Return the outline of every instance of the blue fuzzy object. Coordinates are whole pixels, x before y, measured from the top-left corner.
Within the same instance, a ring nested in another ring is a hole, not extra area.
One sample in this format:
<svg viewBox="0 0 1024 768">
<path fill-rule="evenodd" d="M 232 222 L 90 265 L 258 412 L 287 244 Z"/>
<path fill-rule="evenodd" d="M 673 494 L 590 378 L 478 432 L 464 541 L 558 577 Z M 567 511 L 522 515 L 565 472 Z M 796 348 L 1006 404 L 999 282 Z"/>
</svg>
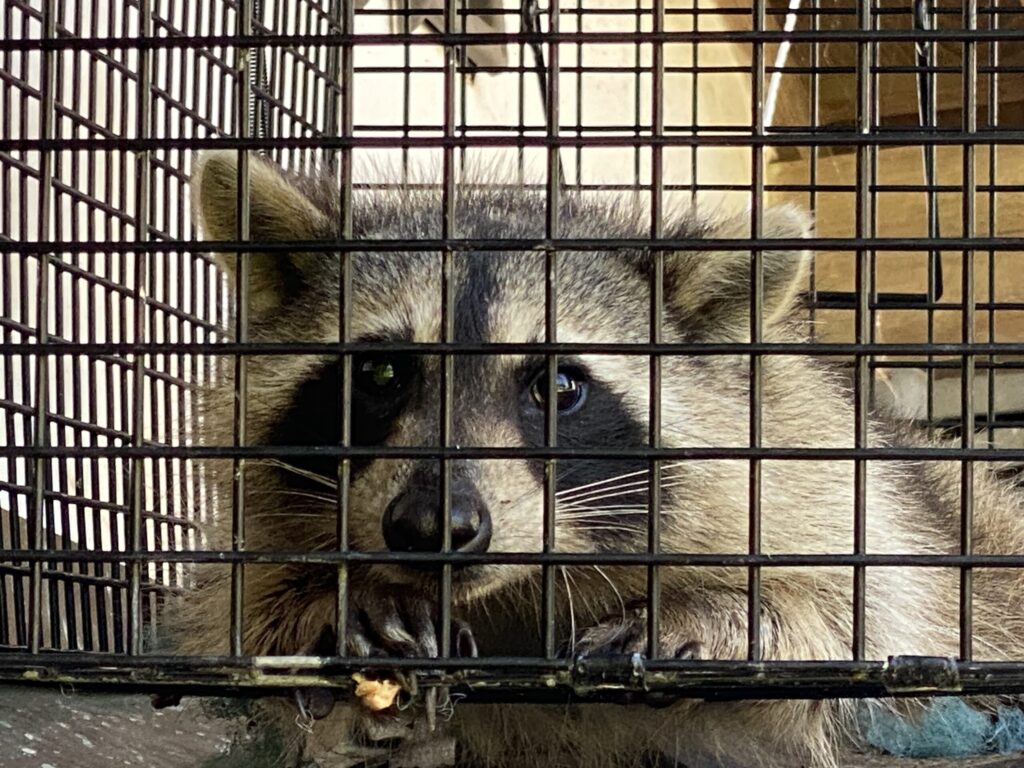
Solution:
<svg viewBox="0 0 1024 768">
<path fill-rule="evenodd" d="M 994 751 L 1001 753 L 1024 751 L 1024 711 L 1015 707 L 1000 707 L 994 727 L 991 741 Z"/>
<path fill-rule="evenodd" d="M 1024 750 L 1024 712 L 1017 708 L 1001 707 L 994 716 L 977 711 L 958 698 L 938 698 L 931 701 L 919 716 L 911 720 L 876 705 L 866 704 L 860 708 L 860 727 L 863 738 L 875 748 L 900 757 L 924 758 L 939 757 L 963 757 L 995 752 L 1004 753 Z"/>
</svg>

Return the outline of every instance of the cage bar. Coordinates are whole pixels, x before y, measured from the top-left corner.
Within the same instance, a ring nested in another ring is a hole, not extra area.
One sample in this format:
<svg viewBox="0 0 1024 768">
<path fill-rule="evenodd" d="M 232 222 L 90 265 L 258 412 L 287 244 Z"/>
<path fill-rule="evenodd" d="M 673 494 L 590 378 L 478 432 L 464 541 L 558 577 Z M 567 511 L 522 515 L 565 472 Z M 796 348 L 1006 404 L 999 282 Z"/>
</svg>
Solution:
<svg viewBox="0 0 1024 768">
<path fill-rule="evenodd" d="M 340 134 L 346 137 L 353 134 L 354 52 L 351 45 L 342 48 L 340 61 L 342 86 L 340 109 Z M 341 270 L 339 290 L 339 340 L 344 344 L 350 343 L 352 331 L 352 252 L 346 250 L 341 256 Z M 348 528 L 350 516 L 351 459 L 343 458 L 338 463 L 338 518 L 336 535 L 339 551 L 345 553 L 349 548 Z M 341 161 L 340 236 L 347 241 L 353 238 L 353 163 L 351 149 L 342 149 Z M 336 654 L 342 657 L 347 653 L 349 599 L 349 573 L 345 561 L 338 564 L 337 581 Z M 352 399 L 352 354 L 341 355 L 341 406 L 340 443 L 342 447 L 351 447 Z M 342 33 L 350 33 L 355 29 L 353 3 L 342 3 L 340 23 Z M 406 151 L 403 155 L 403 181 L 406 180 L 408 157 Z M 403 116 L 408 114 L 408 87 L 406 78 L 404 109 Z M 333 4 L 332 9 L 336 11 L 338 6 Z"/>
<path fill-rule="evenodd" d="M 560 63 L 559 45 L 550 41 L 547 50 L 547 77 L 544 96 L 547 137 L 560 136 L 561 118 L 559 89 Z M 558 236 L 560 212 L 561 170 L 561 158 L 557 147 L 549 146 L 547 152 L 547 185 L 545 227 L 545 239 L 549 242 Z M 547 247 L 544 252 L 545 286 L 544 316 L 545 342 L 550 345 L 556 343 L 558 310 L 557 297 L 558 251 Z M 542 567 L 542 598 L 543 644 L 545 657 L 552 660 L 556 653 L 556 595 L 553 569 L 546 561 Z M 557 481 L 557 466 L 554 458 L 545 459 L 543 498 L 543 553 L 550 553 L 556 550 L 555 513 Z M 558 400 L 557 395 L 558 357 L 549 350 L 546 354 L 545 447 L 555 447 L 558 441 Z M 548 35 L 557 35 L 560 30 L 560 0 L 549 0 L 548 11 Z"/>
<path fill-rule="evenodd" d="M 46 507 L 44 490 L 49 467 L 44 457 L 38 457 L 34 463 L 32 510 L 28 528 L 29 547 L 34 550 L 42 549 Z M 47 397 L 49 386 L 49 357 L 44 350 L 36 358 L 35 414 L 33 444 L 40 447 L 49 445 L 47 418 Z M 41 646 L 42 620 L 43 562 L 33 562 L 30 569 L 28 624 L 28 643 L 31 653 L 38 653 Z M 53 136 L 55 81 L 54 53 L 47 53 L 43 58 L 41 105 L 40 136 L 47 138 Z M 38 256 L 37 340 L 43 348 L 48 340 L 50 255 L 41 252 Z M 41 197 L 38 230 L 40 239 L 49 235 L 52 202 L 46 186 Z M 45 38 L 55 37 L 55 8 L 52 0 L 43 6 L 42 33 Z M 40 160 L 40 183 L 51 182 L 53 157 L 50 152 L 42 152 Z"/>
<path fill-rule="evenodd" d="M 663 342 L 665 255 L 663 251 L 656 250 L 651 253 L 653 258 L 650 291 L 650 339 L 652 346 Z M 647 658 L 652 660 L 660 657 L 661 575 L 656 566 L 649 566 L 647 577 Z M 662 465 L 658 460 L 649 462 L 648 501 L 648 552 L 653 556 L 660 551 L 661 543 Z M 649 359 L 649 408 L 648 441 L 651 448 L 657 449 L 662 446 L 662 357 L 652 355 Z M 664 177 L 663 154 L 660 147 L 652 147 L 650 204 L 651 210 L 651 238 L 660 239 L 664 232 Z M 662 45 L 656 43 L 652 49 L 651 133 L 658 137 L 664 130 L 664 50 Z M 655 0 L 652 7 L 652 27 L 655 32 L 661 32 L 664 22 L 664 0 Z M 636 88 L 639 95 L 640 90 L 638 81 Z"/>
<path fill-rule="evenodd" d="M 252 79 L 250 75 L 252 48 L 238 48 L 236 52 L 239 76 L 235 80 L 236 127 L 243 142 L 252 135 Z M 231 549 L 236 552 L 245 550 L 246 463 L 244 457 L 235 457 L 232 464 Z M 249 295 L 251 276 L 251 263 L 249 253 L 242 251 L 236 255 L 235 284 L 235 337 L 241 345 L 247 344 L 249 335 Z M 249 241 L 251 225 L 250 155 L 243 147 L 238 153 L 236 176 L 236 237 L 241 242 Z M 234 356 L 234 386 L 233 443 L 241 448 L 248 443 L 248 359 Z M 244 611 L 244 565 L 234 562 L 231 567 L 231 612 L 229 646 L 233 656 L 242 656 L 245 620 Z M 248 33 L 254 28 L 253 0 L 241 0 L 235 22 L 239 32 Z"/>
<path fill-rule="evenodd" d="M 857 46 L 857 101 L 856 114 L 858 130 L 863 134 L 873 134 L 875 81 L 871 73 L 874 60 L 874 49 L 870 40 L 862 40 Z M 856 254 L 855 288 L 857 304 L 855 318 L 857 342 L 861 344 L 872 340 L 872 314 L 868 306 L 872 288 L 873 263 L 872 252 L 866 249 L 857 249 Z M 872 196 L 868 192 L 874 158 L 867 146 L 857 146 L 857 194 L 856 230 L 859 237 L 868 237 L 874 234 L 874 209 Z M 869 443 L 868 415 L 871 377 L 867 358 L 858 354 L 855 358 L 854 415 L 855 421 L 854 448 L 865 448 Z M 854 467 L 854 524 L 853 549 L 855 554 L 864 554 L 866 550 L 867 520 L 867 463 L 856 460 Z M 865 626 L 867 573 L 865 567 L 855 567 L 853 574 L 853 626 L 852 651 L 854 660 L 864 659 L 866 650 Z M 871 0 L 862 0 L 858 6 L 858 24 L 862 30 L 869 31 L 873 28 Z"/>
<path fill-rule="evenodd" d="M 145 476 L 146 462 L 140 457 L 132 461 L 128 545 L 132 553 L 143 551 L 142 509 L 144 505 Z M 146 150 L 141 150 L 135 160 L 136 205 L 135 220 L 135 238 L 140 241 L 149 240 L 150 153 Z M 132 561 L 129 575 L 129 654 L 140 655 L 143 651 L 142 561 Z M 145 443 L 144 419 L 146 356 L 141 350 L 134 357 L 132 367 L 132 446 L 139 447 Z M 137 340 L 144 340 L 147 324 L 146 310 L 147 306 L 146 283 L 149 267 L 149 261 L 146 254 L 138 252 L 134 264 L 133 331 Z M 137 134 L 142 140 L 150 137 L 151 77 L 151 55 L 140 47 L 138 52 L 139 60 Z M 143 0 L 139 7 L 139 40 L 152 35 L 152 9 L 148 0 Z"/>
<path fill-rule="evenodd" d="M 977 127 L 977 46 L 970 38 L 963 43 L 963 98 L 962 126 L 968 137 Z M 975 414 L 974 397 L 975 357 L 968 352 L 962 359 L 961 386 L 961 446 L 966 452 L 975 446 Z M 973 570 L 965 566 L 960 571 L 959 608 L 959 652 L 961 660 L 970 661 L 973 656 Z M 961 462 L 960 533 L 961 554 L 970 555 L 973 547 L 974 467 L 972 460 L 966 459 Z M 975 339 L 975 267 L 973 250 L 964 250 L 962 254 L 962 340 L 968 344 Z M 971 236 L 975 230 L 976 189 L 975 176 L 975 154 L 973 145 L 968 142 L 963 145 L 962 214 L 962 227 L 964 236 Z M 967 30 L 977 30 L 977 0 L 963 0 L 963 21 Z"/>
<path fill-rule="evenodd" d="M 454 276 L 454 252 L 445 246 L 441 255 L 441 300 L 442 340 L 451 343 L 455 342 L 455 318 L 456 306 Z M 443 149 L 442 210 L 442 239 L 451 238 L 455 231 L 456 205 L 456 170 L 454 160 L 454 147 L 446 145 Z M 442 373 L 440 395 L 440 447 L 448 447 L 452 440 L 452 418 L 454 407 L 454 356 L 442 352 L 441 359 Z M 452 566 L 443 562 L 438 589 L 438 602 L 440 634 L 439 655 L 443 658 L 450 656 L 451 650 Z M 449 139 L 455 135 L 456 109 L 456 84 L 457 50 L 454 44 L 446 44 L 444 50 L 444 113 L 443 122 L 444 136 Z M 451 488 L 451 465 L 447 458 L 439 455 L 442 542 L 441 551 L 448 554 L 452 551 Z M 444 32 L 449 35 L 456 27 L 457 0 L 444 0 Z"/>
<path fill-rule="evenodd" d="M 763 652 L 761 632 L 762 614 L 761 596 L 762 592 L 761 571 L 756 565 L 748 568 L 747 591 L 747 658 L 752 661 L 760 660 Z M 748 553 L 755 556 L 761 554 L 762 524 L 762 466 L 760 457 L 752 457 L 749 463 L 748 478 Z M 750 342 L 753 346 L 762 342 L 764 326 L 764 250 L 756 249 L 751 251 L 750 280 L 751 288 L 750 311 Z M 763 361 L 760 355 L 752 353 L 749 359 L 749 447 L 758 450 L 762 446 Z M 752 53 L 752 68 L 751 134 L 755 137 L 765 136 L 764 93 L 765 65 L 763 43 L 754 41 Z M 764 190 L 763 147 L 751 144 L 751 241 L 760 241 L 763 236 Z M 765 0 L 753 0 L 752 19 L 754 30 L 759 33 L 765 29 Z"/>
</svg>

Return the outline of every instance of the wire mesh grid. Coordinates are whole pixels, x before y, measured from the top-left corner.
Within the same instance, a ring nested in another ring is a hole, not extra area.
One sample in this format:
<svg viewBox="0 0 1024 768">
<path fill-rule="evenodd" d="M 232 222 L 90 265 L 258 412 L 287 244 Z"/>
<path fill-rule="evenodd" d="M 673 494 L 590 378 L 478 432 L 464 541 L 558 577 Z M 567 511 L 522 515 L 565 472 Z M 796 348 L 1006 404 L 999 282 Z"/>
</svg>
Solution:
<svg viewBox="0 0 1024 768">
<path fill-rule="evenodd" d="M 451 624 L 453 568 L 473 564 L 525 564 L 541 570 L 541 649 L 536 655 L 456 659 L 446 632 L 426 676 L 474 688 L 476 696 L 551 696 L 551 683 L 615 681 L 602 696 L 643 689 L 695 695 L 873 695 L 909 687 L 944 691 L 1021 690 L 1024 668 L 1014 663 L 972 662 L 972 570 L 1023 567 L 1024 556 L 973 552 L 973 462 L 1020 462 L 1021 446 L 1019 234 L 1021 114 L 1020 7 L 1012 3 L 771 2 L 698 4 L 669 2 L 404 3 L 140 0 L 115 7 L 98 3 L 6 0 L 3 14 L 2 75 L 2 410 L 0 481 L 0 674 L 97 684 L 268 689 L 363 665 L 347 656 L 349 566 L 368 563 L 439 563 L 438 625 Z M 262 154 L 290 169 L 324 168 L 340 190 L 337 342 L 249 341 L 250 259 L 228 276 L 207 252 L 270 254 L 323 249 L 323 241 L 253 242 L 249 171 Z M 645 249 L 654 253 L 647 342 L 582 344 L 560 340 L 555 279 L 561 253 Z M 865 648 L 868 567 L 958 568 L 958 660 L 882 662 Z M 960 546 L 949 554 L 880 554 L 868 551 L 869 464 L 900 459 L 960 463 Z M 558 653 L 559 567 L 584 564 L 645 568 L 648 643 L 644 660 L 586 664 Z M 452 552 L 452 462 L 525 458 L 544 462 L 541 552 Z M 761 551 L 763 462 L 806 459 L 854 462 L 851 551 L 797 554 Z M 441 553 L 355 551 L 348 541 L 352 465 L 366 459 L 428 459 L 440 463 Z M 763 674 L 762 568 L 836 566 L 852 572 L 850 659 L 773 661 Z M 453 444 L 456 360 L 496 354 L 540 354 L 546 358 L 545 428 L 541 445 L 515 448 L 467 447 Z M 640 355 L 649 360 L 649 407 L 644 444 L 621 448 L 558 445 L 558 360 L 583 353 Z M 337 536 L 331 547 L 303 553 L 246 549 L 246 462 L 314 458 L 337 462 Z M 581 459 L 641 461 L 647 468 L 647 551 L 560 552 L 556 531 L 558 462 Z M 251 609 L 243 599 L 247 569 L 285 562 L 335 569 L 335 649 L 306 658 L 250 657 L 243 638 Z M 467 253 L 536 250 L 545 267 L 544 335 L 538 343 L 476 344 L 457 341 L 454 267 Z M 377 352 L 440 356 L 439 443 L 429 447 L 352 444 L 352 357 Z M 824 448 L 766 446 L 762 428 L 763 361 L 773 355 L 819 356 L 846 362 L 854 401 L 853 445 Z M 354 254 L 424 251 L 440 254 L 442 331 L 437 342 L 405 344 L 353 338 L 350 311 Z M 746 569 L 746 661 L 686 661 L 658 657 L 664 570 L 705 565 Z M 298 355 L 334 356 L 340 362 L 338 438 L 327 445 L 256 445 L 246 440 L 248 369 Z M 665 253 L 738 249 L 751 251 L 750 342 L 665 342 Z M 750 359 L 748 442 L 742 446 L 666 446 L 662 434 L 662 364 L 665 357 L 743 355 Z M 730 555 L 665 551 L 662 542 L 665 461 L 747 461 L 748 550 Z M 504 160 L 509 182 L 545 193 L 544 231 L 532 239 L 459 238 L 454 219 L 464 167 Z M 231 572 L 230 631 L 222 654 L 190 658 L 161 651 L 158 621 L 167 598 L 189 592 L 196 563 L 221 564 Z M 805 247 L 816 253 L 806 297 L 814 338 L 798 347 L 764 338 L 764 254 L 768 249 Z M 401 183 L 439 191 L 438 236 L 366 242 L 353 231 L 352 195 Z M 198 240 L 188 206 L 193 151 L 236 149 L 240 208 L 235 236 L 212 245 Z M 646 238 L 564 237 L 558 200 L 575 193 L 636 202 L 650 212 Z M 687 201 L 749 205 L 750 233 L 713 242 L 666 233 L 665 210 Z M 960 440 L 927 448 L 871 444 L 868 411 L 880 403 Z M 205 444 L 193 435 L 195 391 L 221 385 L 235 388 L 232 445 Z M 814 211 L 818 230 L 810 240 L 765 240 L 763 211 L 773 200 L 792 200 Z M 212 515 L 232 520 L 229 547 L 211 550 L 202 533 Z M 230 494 L 211 501 L 211 467 L 230 479 Z M 389 667 L 422 669 L 422 660 L 395 657 Z M 423 163 L 438 171 L 418 180 Z"/>
</svg>

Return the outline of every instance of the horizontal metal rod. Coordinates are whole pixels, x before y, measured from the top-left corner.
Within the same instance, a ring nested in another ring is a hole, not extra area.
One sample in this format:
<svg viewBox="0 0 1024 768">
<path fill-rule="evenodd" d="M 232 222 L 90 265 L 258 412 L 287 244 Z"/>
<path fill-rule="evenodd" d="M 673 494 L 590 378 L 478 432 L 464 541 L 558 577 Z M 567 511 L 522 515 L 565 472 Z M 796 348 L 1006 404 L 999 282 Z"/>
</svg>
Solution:
<svg viewBox="0 0 1024 768">
<path fill-rule="evenodd" d="M 825 146 L 937 146 L 1016 145 L 1024 143 L 1024 130 L 1017 128 L 981 130 L 969 133 L 953 129 L 913 130 L 863 134 L 842 130 L 830 131 L 766 133 L 762 135 L 689 133 L 684 134 L 567 136 L 468 134 L 454 136 L 418 137 L 405 136 L 397 125 L 393 136 L 325 136 L 265 139 L 213 138 L 159 138 L 141 139 L 119 138 L 17 139 L 0 139 L 0 152 L 91 151 L 118 151 L 133 152 L 178 149 L 248 149 L 265 151 L 273 149 L 359 149 L 525 147 L 692 147 L 720 146 L 724 147 Z"/>
<path fill-rule="evenodd" d="M 707 8 L 664 8 L 664 16 L 680 15 L 688 18 L 695 16 L 741 15 L 749 18 L 750 10 L 742 7 L 728 8 L 714 6 Z M 422 16 L 430 18 L 439 18 L 443 12 L 419 7 L 410 9 L 365 7 L 358 12 L 363 16 L 402 17 Z M 458 17 L 489 16 L 503 16 L 518 19 L 520 15 L 519 9 L 484 8 L 478 7 L 460 8 L 455 11 Z M 851 7 L 847 8 L 835 7 L 831 8 L 800 8 L 800 16 L 855 16 L 858 9 Z M 637 8 L 624 6 L 613 8 L 600 8 L 601 16 L 623 16 L 652 15 L 654 11 L 649 7 Z M 993 14 L 1020 15 L 1021 9 L 996 6 L 991 8 L 978 8 L 978 15 Z M 906 11 L 900 8 L 872 8 L 870 14 L 874 17 L 905 15 Z M 935 8 L 931 12 L 938 16 L 953 16 L 960 13 L 959 8 Z M 786 8 L 765 8 L 765 16 L 784 16 L 792 12 Z M 585 9 L 578 8 L 560 9 L 562 15 L 575 16 Z"/>
<path fill-rule="evenodd" d="M 468 659 L 394 658 L 369 666 L 364 658 L 277 657 L 237 658 L 126 657 L 110 654 L 12 653 L 0 654 L 0 681 L 116 691 L 176 691 L 186 695 L 286 695 L 298 688 L 335 688 L 342 697 L 353 689 L 352 673 L 415 671 L 419 686 L 446 686 L 477 701 L 596 701 L 666 702 L 676 698 L 834 698 L 1013 693 L 1024 692 L 1024 666 L 1010 663 L 958 662 L 954 659 L 927 657 L 897 657 L 884 661 L 830 661 L 780 662 L 644 660 L 640 655 L 552 660 L 503 657 Z"/>
<path fill-rule="evenodd" d="M 697 356 L 746 355 L 848 356 L 852 355 L 958 357 L 969 354 L 986 355 L 1024 354 L 1024 342 L 927 343 L 765 342 L 612 343 L 530 342 L 526 343 L 366 341 L 347 342 L 123 342 L 47 342 L 42 344 L 34 342 L 1 343 L 0 355 L 75 355 L 106 356 L 132 354 L 166 355 L 335 355 L 369 353 L 432 355 L 583 355 L 680 355 Z"/>
<path fill-rule="evenodd" d="M 386 239 L 330 239 L 265 242 L 221 241 L 182 241 L 110 242 L 87 240 L 0 242 L 0 253 L 40 254 L 45 253 L 186 253 L 237 252 L 279 254 L 302 251 L 364 252 L 368 253 L 412 252 L 417 253 L 450 250 L 460 252 L 548 252 L 634 251 L 665 250 L 706 252 L 768 250 L 847 251 L 915 252 L 923 250 L 961 251 L 965 250 L 1024 251 L 1024 237 L 922 237 L 808 238 L 736 238 L 510 238 L 498 239 L 460 238 Z"/>
<path fill-rule="evenodd" d="M 905 29 L 785 31 L 775 30 L 616 32 L 420 33 L 304 34 L 259 34 L 140 37 L 108 36 L 0 39 L 0 51 L 30 52 L 39 51 L 194 49 L 225 47 L 230 49 L 327 46 L 444 46 L 530 44 L 671 43 L 756 43 L 905 42 L 925 43 L 946 41 L 951 42 L 1019 41 L 1019 30 L 1011 29 Z"/>
<path fill-rule="evenodd" d="M 855 566 L 940 568 L 963 567 L 992 568 L 1024 568 L 1024 555 L 891 554 L 737 554 L 620 552 L 616 553 L 543 552 L 433 553 L 420 552 L 292 551 L 251 550 L 234 552 L 225 550 L 130 552 L 104 550 L 86 551 L 43 551 L 19 549 L 0 549 L 0 562 L 76 562 L 219 563 L 333 565 L 340 563 L 385 563 L 401 565 L 451 563 L 457 565 L 580 565 L 637 566 L 658 565 L 688 567 L 850 567 Z"/>
<path fill-rule="evenodd" d="M 397 459 L 594 459 L 613 460 L 636 459 L 713 460 L 741 460 L 758 459 L 791 461 L 882 460 L 947 461 L 1024 461 L 1024 449 L 878 447 L 872 448 L 744 447 L 684 447 L 662 448 L 640 447 L 532 447 L 340 446 L 180 446 L 149 445 L 145 446 L 0 446 L 0 458 L 189 458 L 193 459 L 270 458 L 282 459 L 303 457 Z"/>
</svg>

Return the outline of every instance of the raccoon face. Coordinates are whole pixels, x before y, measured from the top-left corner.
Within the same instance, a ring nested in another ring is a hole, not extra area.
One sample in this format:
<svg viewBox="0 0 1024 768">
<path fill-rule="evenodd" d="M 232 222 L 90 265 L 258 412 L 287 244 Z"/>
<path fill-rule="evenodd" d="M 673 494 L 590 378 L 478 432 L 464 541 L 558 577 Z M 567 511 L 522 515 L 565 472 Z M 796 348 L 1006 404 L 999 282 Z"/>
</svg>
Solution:
<svg viewBox="0 0 1024 768">
<path fill-rule="evenodd" d="M 544 356 L 456 354 L 451 358 L 449 446 L 496 448 L 544 446 L 548 385 Z M 555 381 L 558 446 L 617 450 L 649 445 L 650 358 L 630 355 L 559 355 Z M 537 552 L 543 548 L 544 460 L 484 459 L 449 461 L 452 549 L 467 552 Z M 635 252 L 559 253 L 555 282 L 558 342 L 643 343 L 650 341 L 651 255 Z M 439 356 L 383 351 L 352 356 L 351 443 L 357 446 L 435 447 L 441 444 L 444 367 Z M 647 546 L 647 462 L 643 460 L 566 458 L 557 462 L 555 547 L 560 551 L 641 551 Z M 437 459 L 353 459 L 350 480 L 349 544 L 359 551 L 440 551 L 441 472 Z M 542 252 L 456 252 L 451 275 L 455 343 L 545 341 L 545 261 Z M 249 443 L 314 446 L 340 444 L 342 378 L 340 360 L 323 356 L 250 357 L 248 369 Z M 356 341 L 413 343 L 442 341 L 442 258 L 437 252 L 354 253 L 351 262 L 351 338 Z M 322 253 L 250 254 L 250 339 L 254 341 L 336 341 L 339 337 L 340 256 L 326 244 Z M 749 252 L 666 253 L 664 341 L 749 339 Z M 664 357 L 662 378 L 663 438 L 666 445 L 738 445 L 746 442 L 746 358 L 728 360 Z M 316 179 L 289 176 L 258 156 L 250 157 L 250 226 L 252 241 L 334 240 L 340 219 L 336 193 Z M 267 485 L 285 485 L 299 501 L 266 509 L 266 495 L 253 499 L 250 540 L 259 541 L 257 519 L 303 509 L 291 548 L 334 547 L 336 502 L 322 491 L 339 476 L 336 459 L 296 458 L 286 471 L 255 468 Z M 471 239 L 534 238 L 544 235 L 544 197 L 477 186 L 459 190 L 454 235 Z M 434 193 L 396 190 L 357 197 L 353 212 L 355 236 L 366 240 L 440 237 L 440 200 Z M 211 152 L 198 157 L 193 182 L 193 211 L 206 239 L 235 240 L 237 167 L 235 152 Z M 763 263 L 766 336 L 784 327 L 807 262 L 803 253 L 767 252 Z M 571 197 L 563 202 L 560 234 L 566 237 L 644 237 L 643 219 Z M 526 567 L 487 565 L 456 570 L 455 600 L 470 600 L 527 576 Z M 746 237 L 749 219 L 714 223 L 681 216 L 665 227 L 671 237 Z M 808 222 L 799 211 L 767 210 L 768 237 L 804 237 Z M 374 566 L 374 579 L 413 585 L 423 580 L 413 568 Z M 666 485 L 663 504 L 689 493 L 685 481 Z M 735 414 L 727 423 L 707 411 L 708 398 L 718 398 L 713 412 Z M 229 277 L 235 273 L 236 256 L 218 257 Z M 310 507 L 323 515 L 309 528 Z"/>
</svg>

